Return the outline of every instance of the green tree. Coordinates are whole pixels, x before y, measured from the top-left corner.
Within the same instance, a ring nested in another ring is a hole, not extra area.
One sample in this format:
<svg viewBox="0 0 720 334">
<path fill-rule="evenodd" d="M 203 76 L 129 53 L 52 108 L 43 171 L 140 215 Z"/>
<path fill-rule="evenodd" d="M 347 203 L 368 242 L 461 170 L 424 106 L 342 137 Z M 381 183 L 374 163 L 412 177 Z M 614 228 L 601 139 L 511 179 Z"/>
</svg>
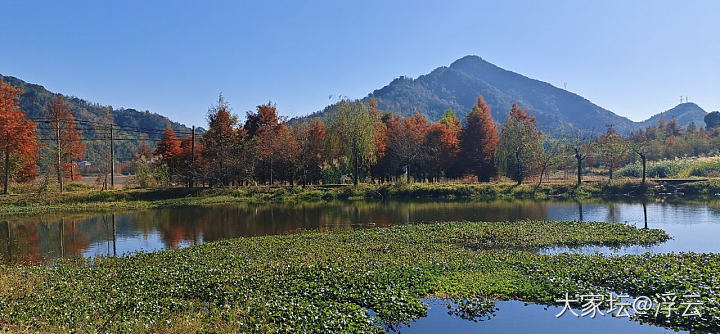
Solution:
<svg viewBox="0 0 720 334">
<path fill-rule="evenodd" d="M 627 144 L 620 134 L 615 131 L 612 125 L 608 125 L 606 133 L 598 139 L 598 145 L 596 146 L 603 163 L 608 170 L 609 179 L 612 180 L 614 171 L 621 163 L 627 159 Z"/>
<path fill-rule="evenodd" d="M 526 114 L 517 104 L 513 104 L 510 114 L 507 120 L 502 126 L 499 145 L 496 157 L 497 165 L 504 171 L 506 175 L 520 184 L 529 176 L 537 170 L 539 157 L 542 153 L 542 136 L 541 131 L 537 130 L 534 118 Z"/>
<path fill-rule="evenodd" d="M 704 120 L 706 124 L 706 129 L 709 130 L 716 129 L 714 128 L 720 127 L 720 111 L 715 111 L 708 113 L 704 118 Z"/>
<path fill-rule="evenodd" d="M 355 101 L 343 100 L 340 103 L 338 112 L 329 120 L 330 126 L 330 134 L 333 145 L 342 153 L 342 157 L 352 165 L 353 184 L 357 186 L 359 182 L 359 175 L 361 166 L 372 164 L 375 159 L 375 120 L 369 105 L 360 101 Z"/>
</svg>

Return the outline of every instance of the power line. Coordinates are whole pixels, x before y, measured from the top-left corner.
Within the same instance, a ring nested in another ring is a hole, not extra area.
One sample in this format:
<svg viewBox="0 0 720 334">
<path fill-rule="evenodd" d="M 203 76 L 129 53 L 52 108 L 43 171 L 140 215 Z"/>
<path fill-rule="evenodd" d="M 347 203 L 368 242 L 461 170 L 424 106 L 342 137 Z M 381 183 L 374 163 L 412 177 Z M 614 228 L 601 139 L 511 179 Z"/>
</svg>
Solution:
<svg viewBox="0 0 720 334">
<path fill-rule="evenodd" d="M 59 121 L 62 123 L 72 123 L 76 125 L 95 126 L 93 127 L 84 129 L 91 130 L 98 130 L 98 127 L 108 127 L 109 123 L 90 121 L 86 120 L 68 119 L 58 119 L 60 120 L 53 119 L 40 118 L 32 120 L 39 124 L 48 124 L 55 123 Z M 168 129 L 154 128 L 146 128 L 134 126 L 113 124 L 113 126 L 124 131 L 131 131 L 147 133 L 163 133 Z M 187 135 L 192 134 L 192 130 L 178 130 L 172 129 L 176 133 L 185 134 Z"/>
<path fill-rule="evenodd" d="M 140 141 L 159 142 L 163 140 L 161 139 L 139 138 L 113 138 L 112 141 Z M 92 141 L 108 141 L 111 139 L 108 137 L 104 138 L 92 138 L 70 139 L 64 139 L 63 142 L 69 142 Z M 55 141 L 55 138 L 38 138 L 37 141 Z"/>
<path fill-rule="evenodd" d="M 67 118 L 63 119 L 58 119 L 61 121 L 66 122 L 87 123 L 87 124 L 104 125 L 106 126 L 110 123 L 104 122 L 100 122 L 87 120 L 77 119 L 72 119 Z M 35 121 L 42 122 L 55 122 L 58 120 L 51 118 L 37 118 L 33 120 Z M 121 125 L 115 124 L 115 126 L 142 129 L 144 128 L 127 125 Z M 162 131 L 166 129 L 156 128 L 154 129 Z"/>
<path fill-rule="evenodd" d="M 129 128 L 121 128 L 117 129 L 123 132 L 144 134 L 153 135 L 163 135 L 165 132 L 165 130 L 152 129 L 136 128 L 133 127 Z M 77 127 L 76 125 L 75 129 L 84 132 L 109 133 L 109 129 L 100 128 L 96 127 Z M 36 130 L 47 130 L 45 131 L 55 130 L 55 126 L 48 124 L 44 123 L 36 124 Z M 28 126 L 20 125 L 13 125 L 11 126 L 7 126 L 1 127 L 4 129 L 24 129 Z M 174 131 L 176 135 L 185 136 L 192 135 L 192 131 Z"/>
</svg>

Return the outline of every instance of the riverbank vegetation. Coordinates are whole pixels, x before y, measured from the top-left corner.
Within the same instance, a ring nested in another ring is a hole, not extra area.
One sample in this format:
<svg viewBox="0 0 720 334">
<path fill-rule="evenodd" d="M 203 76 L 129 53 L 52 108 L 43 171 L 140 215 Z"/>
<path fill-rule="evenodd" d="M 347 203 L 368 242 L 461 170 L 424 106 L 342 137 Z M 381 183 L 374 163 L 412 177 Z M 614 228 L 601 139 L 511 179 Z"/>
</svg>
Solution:
<svg viewBox="0 0 720 334">
<path fill-rule="evenodd" d="M 540 186 L 527 184 L 519 185 L 510 182 L 461 184 L 457 183 L 407 183 L 374 185 L 363 184 L 357 187 L 345 186 L 270 187 L 258 186 L 211 188 L 130 189 L 110 191 L 101 191 L 90 186 L 74 183 L 68 184 L 66 188 L 77 190 L 63 193 L 28 193 L 0 197 L 0 216 L 71 212 L 98 212 L 116 210 L 206 206 L 237 203 L 283 202 L 350 200 L 432 199 L 445 200 L 477 200 L 481 201 L 523 199 L 547 200 L 558 199 L 581 199 L 594 198 L 605 199 L 659 197 L 676 196 L 678 191 L 687 198 L 712 199 L 720 195 L 720 182 L 714 180 L 667 186 L 649 182 L 645 186 L 636 181 L 606 183 L 602 182 L 586 182 L 580 188 L 571 183 L 544 184 Z"/>
<path fill-rule="evenodd" d="M 662 230 L 639 229 L 615 223 L 549 222 L 515 222 L 509 223 L 453 222 L 399 226 L 346 232 L 318 233 L 242 238 L 199 245 L 177 250 L 138 254 L 124 258 L 96 258 L 89 260 L 63 261 L 53 266 L 3 266 L 0 275 L 0 326 L 13 330 L 34 332 L 57 331 L 208 332 L 318 332 L 382 332 L 381 323 L 396 323 L 425 315 L 426 309 L 419 298 L 430 296 L 448 297 L 462 302 L 457 305 L 492 305 L 492 300 L 511 299 L 553 304 L 566 293 L 623 292 L 638 296 L 666 292 L 681 294 L 698 293 L 704 303 L 699 317 L 646 317 L 640 320 L 680 329 L 718 330 L 719 305 L 715 299 L 720 256 L 713 254 L 677 254 L 610 257 L 574 254 L 541 255 L 534 252 L 541 247 L 558 246 L 651 244 L 668 239 Z M 368 310 L 373 310 L 375 317 L 368 316 Z"/>
<path fill-rule="evenodd" d="M 647 176 L 653 178 L 679 178 L 720 177 L 720 157 L 705 157 L 703 158 L 690 158 L 655 161 L 647 164 Z M 632 178 L 641 177 L 642 173 L 642 164 L 634 163 L 625 166 L 619 170 L 617 174 L 622 177 L 630 177 Z"/>
</svg>

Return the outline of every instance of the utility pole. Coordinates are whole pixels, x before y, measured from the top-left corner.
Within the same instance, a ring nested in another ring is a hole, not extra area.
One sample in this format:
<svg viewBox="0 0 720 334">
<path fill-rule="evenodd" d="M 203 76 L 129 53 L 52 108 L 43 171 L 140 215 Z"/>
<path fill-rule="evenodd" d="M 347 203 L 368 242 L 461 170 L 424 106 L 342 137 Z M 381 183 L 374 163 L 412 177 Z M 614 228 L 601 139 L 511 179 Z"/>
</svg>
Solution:
<svg viewBox="0 0 720 334">
<path fill-rule="evenodd" d="M 115 190 L 114 183 L 115 168 L 114 163 L 115 161 L 114 156 L 114 152 L 113 131 L 113 125 L 111 121 L 110 126 L 110 167 L 111 177 L 110 179 L 111 189 Z"/>
<path fill-rule="evenodd" d="M 56 137 L 57 159 L 57 166 L 56 171 L 59 184 L 59 191 L 62 193 L 64 189 L 63 184 L 63 179 L 61 161 L 61 151 L 60 128 L 60 120 L 57 111 L 55 116 L 56 120 Z"/>
<path fill-rule="evenodd" d="M 8 129 L 6 136 L 7 136 L 6 140 L 5 155 L 4 178 L 4 187 L 3 192 L 4 194 L 8 194 L 9 173 L 10 163 L 9 159 L 10 143 L 10 134 Z"/>
<path fill-rule="evenodd" d="M 195 127 L 193 124 L 192 128 L 191 147 L 191 163 L 190 168 L 189 183 L 189 187 L 192 188 L 194 187 L 195 161 L 195 138 L 196 134 L 195 131 Z"/>
</svg>

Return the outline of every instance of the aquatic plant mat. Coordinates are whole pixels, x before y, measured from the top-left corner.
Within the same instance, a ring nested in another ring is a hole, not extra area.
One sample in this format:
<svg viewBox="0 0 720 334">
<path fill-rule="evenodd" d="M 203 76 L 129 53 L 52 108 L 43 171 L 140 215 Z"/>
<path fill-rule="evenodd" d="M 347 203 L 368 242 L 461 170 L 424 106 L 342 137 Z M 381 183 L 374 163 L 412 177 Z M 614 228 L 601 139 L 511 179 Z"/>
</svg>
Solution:
<svg viewBox="0 0 720 334">
<path fill-rule="evenodd" d="M 540 255 L 536 251 L 541 247 L 595 245 L 616 246 L 662 242 L 669 237 L 662 230 L 642 229 L 615 223 L 553 222 L 457 222 L 409 225 L 344 232 L 310 232 L 288 235 L 241 238 L 198 245 L 182 249 L 139 254 L 123 258 L 96 258 L 89 260 L 64 261 L 52 266 L 3 266 L 0 270 L 0 326 L 14 331 L 43 332 L 177 332 L 343 333 L 383 332 L 383 324 L 403 322 L 425 315 L 426 309 L 420 298 L 434 296 L 459 300 L 457 311 L 469 317 L 493 306 L 487 300 L 510 299 L 553 304 L 566 293 L 624 292 L 634 296 L 660 293 L 699 294 L 704 302 L 700 316 L 645 317 L 638 320 L 681 329 L 718 330 L 720 256 L 715 254 L 682 254 L 609 257 L 577 254 Z"/>
</svg>

